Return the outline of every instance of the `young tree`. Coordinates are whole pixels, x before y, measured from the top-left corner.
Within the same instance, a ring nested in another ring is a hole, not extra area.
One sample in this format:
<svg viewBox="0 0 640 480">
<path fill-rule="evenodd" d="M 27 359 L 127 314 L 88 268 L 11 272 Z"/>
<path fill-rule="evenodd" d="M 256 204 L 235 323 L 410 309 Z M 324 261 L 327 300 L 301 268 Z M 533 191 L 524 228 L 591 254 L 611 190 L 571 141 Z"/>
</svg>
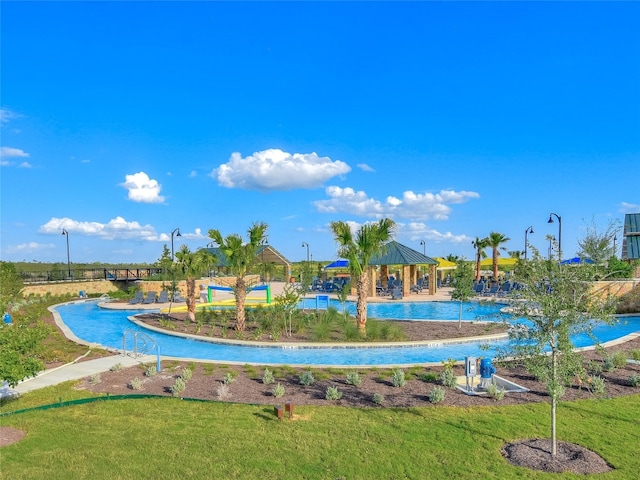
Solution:
<svg viewBox="0 0 640 480">
<path fill-rule="evenodd" d="M 498 258 L 500 254 L 499 251 L 500 250 L 506 251 L 506 247 L 501 247 L 501 245 L 511 239 L 500 233 L 496 232 L 491 232 L 486 239 L 487 243 L 486 247 L 491 248 L 492 252 L 493 277 L 496 282 L 498 279 Z"/>
<path fill-rule="evenodd" d="M 244 243 L 242 237 L 237 234 L 231 234 L 223 238 L 219 230 L 215 229 L 209 230 L 208 234 L 211 239 L 219 245 L 220 250 L 227 259 L 231 273 L 236 277 L 236 281 L 233 291 L 236 298 L 236 330 L 241 331 L 245 330 L 245 304 L 248 287 L 246 277 L 251 267 L 259 261 L 257 253 L 265 237 L 268 226 L 264 223 L 256 222 L 248 229 L 248 242 Z"/>
<path fill-rule="evenodd" d="M 461 329 L 462 321 L 462 303 L 470 300 L 474 296 L 473 285 L 474 280 L 473 275 L 472 265 L 463 258 L 457 262 L 457 266 L 453 275 L 453 289 L 451 292 L 451 298 L 459 301 L 459 323 L 458 328 Z"/>
<path fill-rule="evenodd" d="M 366 336 L 367 306 L 367 299 L 371 282 L 369 268 L 371 259 L 383 252 L 386 243 L 391 239 L 395 224 L 392 219 L 384 218 L 375 223 L 364 224 L 354 235 L 348 223 L 340 221 L 330 223 L 330 227 L 338 244 L 338 256 L 349 260 L 349 267 L 352 280 L 356 283 L 357 302 L 356 307 L 356 319 L 358 327 L 362 336 Z"/>
<path fill-rule="evenodd" d="M 614 321 L 615 298 L 611 297 L 603 297 L 590 293 L 590 281 L 593 270 L 582 266 L 570 267 L 562 266 L 557 262 L 542 259 L 536 249 L 533 249 L 534 256 L 523 268 L 517 271 L 515 280 L 524 286 L 518 292 L 519 300 L 512 305 L 514 318 L 520 318 L 526 321 L 510 327 L 511 344 L 499 356 L 504 357 L 513 357 L 521 360 L 529 371 L 545 383 L 551 402 L 551 444 L 552 456 L 557 454 L 556 427 L 557 404 L 564 392 L 564 386 L 570 384 L 572 378 L 585 372 L 581 362 L 576 361 L 576 354 L 571 338 L 576 333 L 591 333 L 594 319 L 610 322 Z"/>
<path fill-rule="evenodd" d="M 195 321 L 196 297 L 195 277 L 200 276 L 212 261 L 214 255 L 205 249 L 200 249 L 192 253 L 186 245 L 182 245 L 180 249 L 176 254 L 177 264 L 178 266 L 186 276 L 187 290 L 186 302 L 187 306 L 187 318 L 191 321 Z"/>
<path fill-rule="evenodd" d="M 579 257 L 588 258 L 594 261 L 596 265 L 600 265 L 604 264 L 606 260 L 615 255 L 615 251 L 613 245 L 613 240 L 619 228 L 618 223 L 614 221 L 610 222 L 604 231 L 600 230 L 592 219 L 592 223 L 586 227 L 586 233 L 584 237 L 578 240 L 578 244 L 580 248 L 577 254 Z"/>
<path fill-rule="evenodd" d="M 480 279 L 481 275 L 481 261 L 487 256 L 484 250 L 488 247 L 488 242 L 487 238 L 482 238 L 476 237 L 476 239 L 471 243 L 476 250 L 476 274 L 475 279 L 477 283 Z"/>
</svg>

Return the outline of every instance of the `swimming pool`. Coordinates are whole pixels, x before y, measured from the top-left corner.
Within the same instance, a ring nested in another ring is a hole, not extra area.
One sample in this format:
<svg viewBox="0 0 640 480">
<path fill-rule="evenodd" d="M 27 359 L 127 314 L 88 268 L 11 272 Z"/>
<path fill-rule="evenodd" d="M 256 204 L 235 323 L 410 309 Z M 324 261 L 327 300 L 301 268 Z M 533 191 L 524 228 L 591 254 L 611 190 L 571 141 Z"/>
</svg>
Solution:
<svg viewBox="0 0 640 480">
<path fill-rule="evenodd" d="M 495 349 L 506 345 L 507 340 L 446 344 L 435 342 L 427 345 L 396 347 L 367 347 L 360 345 L 345 347 L 327 348 L 323 347 L 297 348 L 290 346 L 244 346 L 213 343 L 182 338 L 154 332 L 144 329 L 129 321 L 127 317 L 140 312 L 102 309 L 93 301 L 82 301 L 59 305 L 54 308 L 63 322 L 76 337 L 86 342 L 98 344 L 108 348 L 123 349 L 123 333 L 127 330 L 144 333 L 153 339 L 160 348 L 161 356 L 235 363 L 303 365 L 370 366 L 398 366 L 440 362 L 447 359 L 463 360 L 465 356 L 490 356 Z M 614 327 L 599 324 L 594 331 L 596 337 L 605 342 L 640 330 L 640 315 L 626 317 Z M 574 337 L 574 344 L 578 347 L 587 346 L 593 343 L 587 335 Z M 488 344 L 489 351 L 481 349 L 481 344 Z"/>
</svg>

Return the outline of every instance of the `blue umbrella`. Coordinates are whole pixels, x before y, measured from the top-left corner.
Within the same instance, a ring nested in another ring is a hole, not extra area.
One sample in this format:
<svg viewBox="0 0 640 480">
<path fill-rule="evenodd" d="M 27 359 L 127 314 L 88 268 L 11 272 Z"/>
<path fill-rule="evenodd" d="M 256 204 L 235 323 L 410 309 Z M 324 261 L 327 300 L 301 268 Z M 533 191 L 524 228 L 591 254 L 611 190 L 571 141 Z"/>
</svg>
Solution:
<svg viewBox="0 0 640 480">
<path fill-rule="evenodd" d="M 324 267 L 324 269 L 343 268 L 347 268 L 349 265 L 349 260 L 340 259 L 335 261 Z"/>
<path fill-rule="evenodd" d="M 574 264 L 591 264 L 595 263 L 594 261 L 588 258 L 574 257 L 573 258 L 561 261 L 560 263 L 561 265 Z"/>
</svg>

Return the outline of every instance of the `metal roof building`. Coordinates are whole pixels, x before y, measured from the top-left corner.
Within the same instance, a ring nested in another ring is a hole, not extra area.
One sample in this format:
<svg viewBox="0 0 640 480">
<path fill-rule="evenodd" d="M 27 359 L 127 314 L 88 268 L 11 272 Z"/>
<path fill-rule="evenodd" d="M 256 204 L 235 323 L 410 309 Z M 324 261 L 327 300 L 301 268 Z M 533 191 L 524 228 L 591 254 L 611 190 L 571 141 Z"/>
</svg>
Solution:
<svg viewBox="0 0 640 480">
<path fill-rule="evenodd" d="M 640 213 L 636 213 L 632 214 L 626 214 L 624 224 L 622 250 L 622 260 L 631 261 L 640 259 Z"/>
</svg>

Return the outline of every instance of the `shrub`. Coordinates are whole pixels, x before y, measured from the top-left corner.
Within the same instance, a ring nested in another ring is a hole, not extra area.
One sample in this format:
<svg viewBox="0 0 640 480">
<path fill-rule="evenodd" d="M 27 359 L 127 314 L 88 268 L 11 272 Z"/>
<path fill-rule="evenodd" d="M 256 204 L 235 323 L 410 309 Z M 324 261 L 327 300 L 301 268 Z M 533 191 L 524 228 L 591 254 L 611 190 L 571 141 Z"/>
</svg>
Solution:
<svg viewBox="0 0 640 480">
<path fill-rule="evenodd" d="M 640 375 L 638 374 L 632 374 L 630 377 L 630 382 L 633 387 L 640 387 Z"/>
<path fill-rule="evenodd" d="M 591 390 L 594 394 L 598 396 L 602 396 L 604 395 L 606 390 L 605 387 L 605 382 L 603 378 L 598 376 L 595 376 L 591 378 L 590 382 L 590 386 Z"/>
<path fill-rule="evenodd" d="M 181 394 L 186 388 L 186 384 L 184 380 L 180 377 L 178 377 L 175 382 L 173 386 L 171 386 L 171 393 L 175 396 L 177 396 Z"/>
<path fill-rule="evenodd" d="M 279 398 L 283 397 L 285 393 L 285 389 L 284 386 L 279 383 L 277 383 L 274 387 L 272 391 L 273 396 L 277 398 Z"/>
<path fill-rule="evenodd" d="M 132 379 L 129 385 L 133 390 L 142 390 L 143 383 L 141 379 L 137 377 L 133 378 L 135 379 Z"/>
<path fill-rule="evenodd" d="M 216 392 L 217 398 L 220 400 L 225 400 L 225 399 L 230 397 L 231 396 L 229 384 L 225 383 L 222 383 L 218 385 Z"/>
<path fill-rule="evenodd" d="M 440 382 L 445 386 L 451 388 L 455 388 L 457 384 L 457 380 L 454 374 L 452 369 L 446 368 L 440 373 L 439 378 Z"/>
<path fill-rule="evenodd" d="M 358 372 L 356 371 L 351 371 L 347 373 L 346 380 L 347 384 L 349 384 L 357 387 L 361 385 L 362 380 Z"/>
<path fill-rule="evenodd" d="M 118 363 L 114 365 L 110 368 L 110 371 L 114 372 L 118 372 L 122 370 L 123 368 L 123 367 L 122 363 Z"/>
<path fill-rule="evenodd" d="M 492 398 L 497 401 L 499 401 L 503 399 L 505 394 L 505 389 L 503 388 L 498 387 L 498 385 L 492 382 L 487 388 L 487 394 Z"/>
<path fill-rule="evenodd" d="M 338 388 L 334 386 L 330 386 L 326 388 L 325 398 L 328 400 L 338 400 L 342 398 L 342 394 L 338 389 Z"/>
<path fill-rule="evenodd" d="M 593 375 L 597 375 L 601 374 L 603 370 L 603 366 L 600 362 L 591 360 L 586 367 L 587 371 Z"/>
<path fill-rule="evenodd" d="M 384 403 L 384 398 L 382 394 L 378 393 L 374 393 L 372 398 L 373 402 L 378 405 L 382 405 L 383 401 Z"/>
<path fill-rule="evenodd" d="M 435 383 L 439 378 L 438 374 L 434 372 L 427 372 L 419 376 L 420 379 L 425 382 L 431 383 Z"/>
<path fill-rule="evenodd" d="M 193 370 L 190 368 L 187 367 L 183 369 L 180 375 L 180 376 L 185 382 L 191 379 L 193 375 Z"/>
<path fill-rule="evenodd" d="M 273 383 L 275 380 L 273 372 L 272 372 L 267 368 L 265 368 L 262 378 L 262 381 L 265 385 Z"/>
<path fill-rule="evenodd" d="M 629 352 L 631 359 L 638 361 L 640 361 L 640 349 L 633 349 Z"/>
<path fill-rule="evenodd" d="M 625 367 L 626 363 L 626 353 L 622 351 L 617 351 L 612 354 L 612 361 L 615 367 L 617 368 L 621 368 Z"/>
<path fill-rule="evenodd" d="M 230 385 L 235 379 L 235 377 L 233 373 L 229 372 L 226 372 L 223 378 L 223 383 L 226 385 Z"/>
<path fill-rule="evenodd" d="M 146 367 L 145 372 L 145 376 L 150 377 L 155 376 L 157 373 L 157 369 L 156 365 L 150 365 Z"/>
<path fill-rule="evenodd" d="M 91 376 L 89 380 L 89 383 L 93 385 L 98 384 L 101 382 L 101 377 L 99 373 L 96 373 Z"/>
<path fill-rule="evenodd" d="M 299 378 L 299 382 L 301 385 L 308 386 L 312 385 L 315 381 L 315 379 L 311 371 L 306 371 L 301 374 Z"/>
<path fill-rule="evenodd" d="M 444 389 L 442 387 L 436 386 L 435 387 L 434 386 L 430 392 L 429 391 L 428 398 L 430 403 L 438 403 L 442 402 L 445 398 L 446 394 Z"/>
<path fill-rule="evenodd" d="M 394 387 L 402 387 L 407 384 L 406 383 L 405 375 L 403 370 L 401 369 L 394 369 L 393 371 L 391 380 Z"/>
</svg>

